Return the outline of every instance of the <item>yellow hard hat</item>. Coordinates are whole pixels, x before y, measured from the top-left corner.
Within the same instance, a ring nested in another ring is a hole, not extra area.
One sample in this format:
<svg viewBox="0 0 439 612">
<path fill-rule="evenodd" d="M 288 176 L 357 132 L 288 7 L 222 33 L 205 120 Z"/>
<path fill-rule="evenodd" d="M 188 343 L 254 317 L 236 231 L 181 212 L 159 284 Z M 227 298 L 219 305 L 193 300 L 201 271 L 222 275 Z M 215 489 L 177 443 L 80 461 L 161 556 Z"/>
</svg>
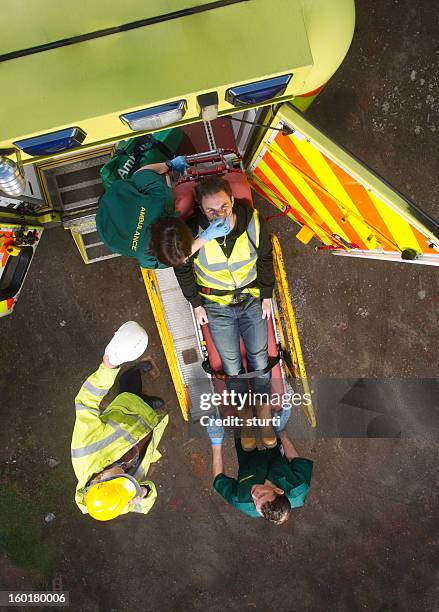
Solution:
<svg viewBox="0 0 439 612">
<path fill-rule="evenodd" d="M 134 478 L 129 475 L 121 475 L 123 476 L 112 477 L 107 480 L 94 484 L 87 490 L 85 498 L 87 509 L 90 515 L 95 519 L 101 521 L 105 521 L 113 519 L 120 515 L 125 509 L 129 501 L 140 494 L 140 486 Z"/>
</svg>

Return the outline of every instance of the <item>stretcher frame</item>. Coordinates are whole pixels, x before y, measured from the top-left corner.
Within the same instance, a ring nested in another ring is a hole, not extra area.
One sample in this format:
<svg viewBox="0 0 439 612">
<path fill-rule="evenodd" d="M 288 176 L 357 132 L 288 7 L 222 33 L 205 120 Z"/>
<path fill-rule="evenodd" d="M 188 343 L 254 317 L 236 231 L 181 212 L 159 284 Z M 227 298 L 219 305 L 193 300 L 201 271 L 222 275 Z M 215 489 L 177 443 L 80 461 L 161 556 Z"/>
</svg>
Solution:
<svg viewBox="0 0 439 612">
<path fill-rule="evenodd" d="M 281 347 L 283 356 L 280 361 L 280 365 L 283 379 L 287 382 L 291 381 L 300 386 L 302 391 L 311 395 L 296 322 L 284 261 L 279 241 L 275 235 L 271 235 L 276 286 L 275 295 L 272 300 L 272 313 L 274 313 L 274 330 Z M 171 331 L 168 327 L 164 311 L 164 307 L 159 285 L 156 274 L 153 270 L 142 269 L 142 274 L 145 286 L 162 343 L 169 369 L 174 385 L 177 398 L 184 420 L 189 421 L 191 408 L 187 384 L 183 377 L 178 361 Z M 312 402 L 307 406 L 302 403 L 301 407 L 311 427 L 316 428 L 316 421 L 314 409 Z M 192 317 L 199 343 L 200 352 L 204 354 L 207 350 L 206 343 L 203 339 L 194 316 Z"/>
</svg>

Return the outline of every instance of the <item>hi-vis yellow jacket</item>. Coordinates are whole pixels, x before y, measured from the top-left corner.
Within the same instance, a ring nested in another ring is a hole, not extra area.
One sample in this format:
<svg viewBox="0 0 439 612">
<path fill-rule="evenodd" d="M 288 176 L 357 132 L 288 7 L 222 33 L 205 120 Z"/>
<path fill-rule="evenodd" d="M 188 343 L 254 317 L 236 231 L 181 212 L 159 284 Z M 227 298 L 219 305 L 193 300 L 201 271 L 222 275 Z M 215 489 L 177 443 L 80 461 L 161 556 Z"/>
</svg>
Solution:
<svg viewBox="0 0 439 612">
<path fill-rule="evenodd" d="M 168 422 L 168 415 L 162 418 L 138 396 L 126 392 L 119 395 L 102 413 L 99 409 L 101 401 L 113 385 L 120 368 L 110 369 L 101 364 L 97 371 L 86 379 L 75 399 L 76 419 L 73 433 L 71 450 L 73 467 L 78 481 L 75 500 L 82 513 L 87 513 L 84 497 L 84 490 L 91 477 L 122 457 L 127 451 L 152 430 L 153 434 L 146 450 L 145 455 L 134 476 L 141 485 L 149 485 L 151 490 L 147 496 L 128 510 L 147 514 L 154 504 L 157 496 L 156 488 L 153 482 L 146 479 L 150 464 L 159 460 L 161 456 L 157 448 Z"/>
<path fill-rule="evenodd" d="M 259 246 L 260 226 L 258 211 L 254 209 L 252 217 L 245 231 L 237 238 L 230 257 L 227 259 L 217 240 L 211 240 L 200 249 L 194 260 L 194 266 L 195 278 L 198 285 L 231 292 L 229 295 L 215 295 L 203 293 L 203 297 L 222 305 L 229 305 L 233 298 L 232 292 L 253 282 L 257 277 L 257 247 Z M 258 286 L 242 290 L 242 293 L 248 293 L 258 298 L 260 294 Z"/>
</svg>

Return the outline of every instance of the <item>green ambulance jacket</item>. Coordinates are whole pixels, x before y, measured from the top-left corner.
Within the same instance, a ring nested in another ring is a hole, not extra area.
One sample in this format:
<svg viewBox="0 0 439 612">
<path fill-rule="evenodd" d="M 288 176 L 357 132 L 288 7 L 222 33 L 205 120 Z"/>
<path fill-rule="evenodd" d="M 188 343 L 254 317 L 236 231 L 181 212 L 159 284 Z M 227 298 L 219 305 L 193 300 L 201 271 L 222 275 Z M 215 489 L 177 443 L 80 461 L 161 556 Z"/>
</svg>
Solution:
<svg viewBox="0 0 439 612">
<path fill-rule="evenodd" d="M 229 477 L 224 474 L 219 474 L 215 479 L 213 485 L 214 490 L 233 506 L 245 514 L 255 518 L 262 518 L 257 511 L 251 495 L 251 489 L 254 484 L 263 484 L 266 479 L 282 489 L 290 502 L 291 508 L 296 508 L 304 505 L 306 496 L 309 490 L 311 481 L 313 461 L 303 458 L 294 458 L 290 462 L 275 449 L 269 451 L 253 451 L 253 458 L 252 465 L 247 464 L 244 469 L 240 468 L 237 479 Z"/>
<path fill-rule="evenodd" d="M 168 267 L 158 261 L 154 254 L 149 251 L 150 233 L 150 225 L 165 217 L 177 217 L 174 197 L 163 176 L 149 169 L 135 172 L 130 178 L 115 181 L 101 197 L 99 203 L 99 208 L 96 215 L 96 227 L 100 237 L 110 251 L 129 256 L 137 259 L 141 267 L 152 269 Z"/>
<path fill-rule="evenodd" d="M 153 434 L 147 448 L 143 459 L 134 475 L 139 484 L 150 487 L 149 494 L 127 510 L 147 514 L 156 501 L 157 493 L 154 483 L 146 478 L 151 463 L 158 461 L 161 457 L 158 446 L 168 422 L 168 416 L 161 417 L 138 396 L 126 392 L 117 396 L 106 409 L 101 412 L 99 408 L 101 401 L 113 385 L 120 368 L 108 369 L 102 363 L 97 371 L 87 378 L 75 399 L 76 418 L 72 440 L 71 451 L 73 468 L 78 481 L 75 498 L 76 503 L 83 513 L 88 513 L 84 500 L 86 486 L 92 476 L 106 468 L 119 459 L 135 444 L 153 430 Z"/>
</svg>

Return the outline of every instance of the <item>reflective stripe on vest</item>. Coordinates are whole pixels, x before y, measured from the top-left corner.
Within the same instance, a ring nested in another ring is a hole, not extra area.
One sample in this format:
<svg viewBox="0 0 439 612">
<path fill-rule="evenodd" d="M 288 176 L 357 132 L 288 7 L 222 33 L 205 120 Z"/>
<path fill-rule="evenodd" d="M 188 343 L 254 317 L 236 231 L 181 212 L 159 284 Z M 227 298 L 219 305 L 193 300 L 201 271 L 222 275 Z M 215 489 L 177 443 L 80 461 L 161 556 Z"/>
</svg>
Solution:
<svg viewBox="0 0 439 612">
<path fill-rule="evenodd" d="M 259 245 L 260 226 L 258 212 L 254 209 L 251 221 L 246 230 L 237 238 L 230 257 L 226 257 L 219 243 L 215 240 L 211 240 L 200 249 L 194 261 L 194 270 L 197 284 L 217 289 L 234 291 L 251 283 L 257 278 L 257 268 L 256 264 L 258 255 L 256 249 Z M 227 305 L 232 301 L 232 295 L 219 296 L 203 294 L 203 297 L 220 304 Z M 259 290 L 256 286 L 243 291 L 243 293 L 249 293 L 255 297 L 259 296 Z"/>
<path fill-rule="evenodd" d="M 111 419 L 107 419 L 107 423 L 114 429 L 114 432 L 106 437 L 83 447 L 70 449 L 72 458 L 81 458 L 93 454 L 98 451 L 100 451 L 109 446 L 119 438 L 123 439 L 133 446 L 137 443 L 137 440 L 121 427 L 118 423 Z M 144 420 L 138 419 L 143 424 Z"/>
</svg>

